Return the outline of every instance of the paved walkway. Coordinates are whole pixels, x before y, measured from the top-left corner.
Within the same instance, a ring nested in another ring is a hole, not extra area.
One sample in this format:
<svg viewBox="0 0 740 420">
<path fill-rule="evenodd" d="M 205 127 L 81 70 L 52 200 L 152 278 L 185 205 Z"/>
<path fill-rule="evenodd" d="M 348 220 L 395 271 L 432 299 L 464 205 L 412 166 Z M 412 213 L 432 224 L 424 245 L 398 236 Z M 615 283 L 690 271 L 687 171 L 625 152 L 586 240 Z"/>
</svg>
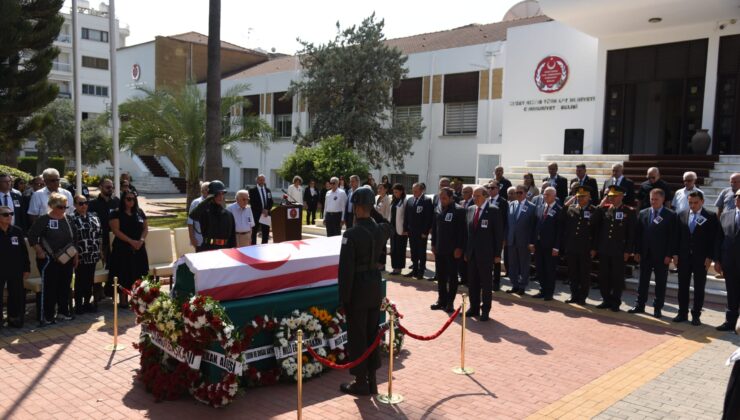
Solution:
<svg viewBox="0 0 740 420">
<path fill-rule="evenodd" d="M 330 372 L 304 385 L 304 419 L 408 418 L 415 419 L 468 418 L 520 419 L 525 418 L 718 418 L 730 368 L 723 366 L 726 358 L 740 341 L 734 334 L 719 334 L 709 325 L 698 327 L 640 316 L 598 310 L 591 306 L 584 307 L 496 293 L 491 322 L 470 321 L 465 365 L 475 368 L 474 376 L 456 376 L 450 370 L 459 364 L 459 319 L 437 341 L 421 342 L 407 338 L 403 353 L 395 362 L 394 391 L 405 395 L 406 401 L 394 407 L 383 405 L 370 398 L 356 398 L 338 393 L 339 384 L 349 378 L 347 372 Z M 229 408 L 214 410 L 189 399 L 158 404 L 133 377 L 139 365 L 138 354 L 131 345 L 139 335 L 132 315 L 126 311 L 121 318 L 121 340 L 128 348 L 113 354 L 103 349 L 111 340 L 111 310 L 108 304 L 98 316 L 88 315 L 37 331 L 31 328 L 21 331 L 6 329 L 0 330 L 0 364 L 4 369 L 0 381 L 0 418 L 206 418 L 295 418 L 295 386 L 286 385 L 247 390 Z M 392 278 L 387 291 L 402 312 L 407 329 L 426 335 L 440 327 L 448 315 L 427 308 L 437 298 L 433 282 Z M 714 326 L 722 320 L 721 307 L 711 306 L 702 319 Z M 379 372 L 380 390 L 386 390 L 387 364 Z"/>
</svg>

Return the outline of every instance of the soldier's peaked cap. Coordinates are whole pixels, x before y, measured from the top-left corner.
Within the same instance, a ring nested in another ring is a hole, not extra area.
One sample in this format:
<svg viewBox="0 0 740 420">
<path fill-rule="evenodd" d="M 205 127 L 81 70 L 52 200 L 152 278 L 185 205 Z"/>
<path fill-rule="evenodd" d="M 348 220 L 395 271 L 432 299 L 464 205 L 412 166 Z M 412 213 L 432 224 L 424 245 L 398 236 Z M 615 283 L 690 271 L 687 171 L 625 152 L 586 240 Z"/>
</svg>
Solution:
<svg viewBox="0 0 740 420">
<path fill-rule="evenodd" d="M 591 188 L 587 186 L 579 186 L 577 190 L 575 195 L 578 196 L 590 196 L 591 192 Z"/>
<path fill-rule="evenodd" d="M 375 205 L 375 195 L 372 190 L 369 186 L 362 186 L 352 193 L 351 200 L 352 204 L 363 205 Z"/>
<path fill-rule="evenodd" d="M 609 190 L 607 194 L 608 196 L 623 195 L 626 193 L 625 189 L 620 186 L 614 185 L 613 185 L 609 187 Z"/>
</svg>

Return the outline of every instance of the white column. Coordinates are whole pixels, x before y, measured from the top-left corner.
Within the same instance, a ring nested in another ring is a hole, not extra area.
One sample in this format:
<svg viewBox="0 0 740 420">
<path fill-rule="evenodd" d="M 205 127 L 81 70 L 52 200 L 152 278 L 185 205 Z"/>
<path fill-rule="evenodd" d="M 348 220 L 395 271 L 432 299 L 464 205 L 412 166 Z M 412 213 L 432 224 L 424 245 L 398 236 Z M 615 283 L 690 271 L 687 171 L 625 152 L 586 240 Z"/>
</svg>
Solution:
<svg viewBox="0 0 740 420">
<path fill-rule="evenodd" d="M 76 189 L 77 194 L 82 194 L 82 173 L 81 140 L 81 123 L 80 100 L 81 92 L 80 77 L 80 67 L 79 44 L 80 40 L 79 35 L 80 31 L 78 26 L 77 13 L 77 0 L 72 0 L 72 11 L 71 9 L 72 25 L 73 75 L 73 97 L 75 129 L 74 135 L 75 139 Z"/>
<path fill-rule="evenodd" d="M 115 0 L 109 0 L 109 38 L 110 57 L 109 61 L 110 69 L 110 77 L 111 83 L 110 87 L 112 132 L 113 166 L 114 176 L 114 187 L 116 196 L 120 196 L 120 156 L 119 133 L 119 123 L 117 93 L 117 78 L 116 55 L 118 36 L 118 25 L 116 24 L 115 9 Z"/>
<path fill-rule="evenodd" d="M 712 135 L 713 131 L 716 99 L 717 83 L 718 62 L 719 56 L 719 36 L 715 34 L 711 34 L 708 39 L 707 57 L 705 78 L 702 120 L 702 127 L 698 128 L 705 128 L 709 130 L 709 134 Z M 708 154 L 712 154 L 712 148 L 710 144 Z"/>
</svg>

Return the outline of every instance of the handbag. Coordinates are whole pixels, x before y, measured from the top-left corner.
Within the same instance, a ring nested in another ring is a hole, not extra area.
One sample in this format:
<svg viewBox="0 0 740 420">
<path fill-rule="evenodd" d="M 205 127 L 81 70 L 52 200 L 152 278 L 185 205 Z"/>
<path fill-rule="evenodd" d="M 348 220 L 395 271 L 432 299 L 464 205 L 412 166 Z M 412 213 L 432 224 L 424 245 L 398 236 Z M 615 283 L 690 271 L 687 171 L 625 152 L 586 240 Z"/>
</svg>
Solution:
<svg viewBox="0 0 740 420">
<path fill-rule="evenodd" d="M 78 252 L 73 242 L 66 246 L 52 255 L 55 261 L 62 265 L 66 264 L 76 256 L 77 256 Z M 74 235 L 71 229 L 69 220 L 65 215 L 65 219 L 71 237 L 74 242 Z M 45 248 L 50 250 L 51 248 L 46 240 L 42 239 Z"/>
</svg>

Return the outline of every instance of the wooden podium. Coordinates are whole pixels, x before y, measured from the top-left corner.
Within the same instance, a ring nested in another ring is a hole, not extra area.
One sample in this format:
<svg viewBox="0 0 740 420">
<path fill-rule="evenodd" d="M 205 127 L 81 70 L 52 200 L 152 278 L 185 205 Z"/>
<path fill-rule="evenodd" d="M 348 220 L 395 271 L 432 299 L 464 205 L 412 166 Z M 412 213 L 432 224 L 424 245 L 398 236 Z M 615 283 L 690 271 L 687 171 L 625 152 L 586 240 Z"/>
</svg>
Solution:
<svg viewBox="0 0 740 420">
<path fill-rule="evenodd" d="M 271 211 L 271 220 L 273 239 L 275 243 L 294 240 L 302 240 L 302 205 L 296 205 L 290 204 L 276 207 Z"/>
</svg>

